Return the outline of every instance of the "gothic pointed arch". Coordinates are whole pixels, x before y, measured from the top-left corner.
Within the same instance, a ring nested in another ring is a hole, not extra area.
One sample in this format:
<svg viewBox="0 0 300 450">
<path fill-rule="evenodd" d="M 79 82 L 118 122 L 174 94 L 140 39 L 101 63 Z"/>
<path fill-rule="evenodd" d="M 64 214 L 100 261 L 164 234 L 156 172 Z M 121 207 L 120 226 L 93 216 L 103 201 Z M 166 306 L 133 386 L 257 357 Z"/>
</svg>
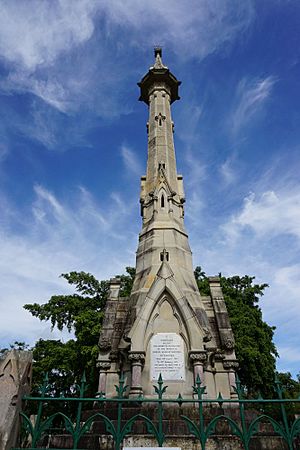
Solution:
<svg viewBox="0 0 300 450">
<path fill-rule="evenodd" d="M 140 308 L 140 312 L 136 319 L 128 336 L 131 340 L 131 350 L 135 350 L 136 348 L 140 348 L 141 344 L 145 339 L 148 323 L 159 303 L 164 295 L 168 295 L 168 301 L 172 304 L 181 320 L 185 324 L 189 350 L 203 347 L 203 340 L 205 333 L 198 321 L 195 313 L 174 278 L 171 271 L 166 279 L 157 276 L 153 283 L 143 304 Z M 168 266 L 168 263 L 163 262 L 159 271 L 162 272 L 164 267 Z M 197 329 L 198 333 L 195 333 L 195 329 Z"/>
</svg>

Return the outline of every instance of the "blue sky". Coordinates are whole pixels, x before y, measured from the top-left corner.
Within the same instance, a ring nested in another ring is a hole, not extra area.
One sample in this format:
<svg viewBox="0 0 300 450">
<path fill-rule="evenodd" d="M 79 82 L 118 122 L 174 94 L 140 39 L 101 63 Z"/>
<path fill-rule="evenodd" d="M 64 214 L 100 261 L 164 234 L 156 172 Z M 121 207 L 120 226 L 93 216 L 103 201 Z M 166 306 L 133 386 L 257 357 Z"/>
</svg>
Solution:
<svg viewBox="0 0 300 450">
<path fill-rule="evenodd" d="M 0 5 L 0 280 L 0 347 L 18 339 L 31 344 L 39 338 L 59 337 L 57 330 L 51 334 L 49 326 L 31 317 L 21 306 L 26 302 L 46 302 L 51 294 L 67 292 L 69 288 L 58 275 L 73 270 L 88 271 L 103 279 L 122 273 L 127 265 L 134 266 L 138 235 L 141 225 L 139 214 L 139 178 L 145 171 L 147 145 L 146 140 L 147 106 L 138 101 L 138 82 L 153 62 L 153 46 L 163 45 L 163 60 L 182 83 L 181 100 L 173 105 L 173 113 L 178 170 L 184 175 L 186 195 L 186 226 L 189 233 L 195 265 L 201 265 L 207 274 L 255 275 L 257 282 L 268 282 L 270 287 L 261 302 L 265 321 L 277 327 L 275 339 L 280 355 L 278 369 L 300 373 L 299 327 L 300 319 L 300 126 L 300 45 L 300 2 L 291 0 L 242 0 L 173 0 L 33 1 L 1 0 Z"/>
</svg>

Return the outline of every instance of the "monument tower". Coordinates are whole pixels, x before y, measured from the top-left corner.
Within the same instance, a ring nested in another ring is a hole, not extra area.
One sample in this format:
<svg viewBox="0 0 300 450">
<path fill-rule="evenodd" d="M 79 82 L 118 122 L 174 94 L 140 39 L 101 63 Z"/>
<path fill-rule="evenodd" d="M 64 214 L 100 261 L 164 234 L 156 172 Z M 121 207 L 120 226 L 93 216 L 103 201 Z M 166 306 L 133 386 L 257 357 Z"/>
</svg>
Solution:
<svg viewBox="0 0 300 450">
<path fill-rule="evenodd" d="M 114 395 L 114 387 L 121 371 L 126 375 L 131 396 L 141 395 L 152 396 L 153 386 L 160 373 L 168 385 L 168 392 L 170 396 L 179 394 L 192 395 L 192 387 L 198 374 L 206 387 L 208 397 L 214 398 L 220 393 L 227 398 L 234 395 L 233 389 L 235 370 L 238 366 L 234 351 L 234 340 L 218 276 L 210 278 L 210 296 L 201 296 L 193 273 L 192 256 L 184 223 L 184 202 L 183 176 L 177 173 L 173 135 L 174 125 L 171 115 L 171 104 L 180 98 L 178 92 L 181 83 L 162 62 L 162 49 L 156 47 L 154 64 L 138 84 L 140 88 L 140 99 L 149 107 L 149 119 L 147 123 L 148 141 L 147 175 L 141 177 L 141 191 L 140 198 L 142 223 L 136 259 L 136 274 L 130 298 L 119 297 L 120 280 L 114 277 L 110 284 L 110 292 L 99 342 L 99 391 L 105 392 L 107 396 Z"/>
</svg>

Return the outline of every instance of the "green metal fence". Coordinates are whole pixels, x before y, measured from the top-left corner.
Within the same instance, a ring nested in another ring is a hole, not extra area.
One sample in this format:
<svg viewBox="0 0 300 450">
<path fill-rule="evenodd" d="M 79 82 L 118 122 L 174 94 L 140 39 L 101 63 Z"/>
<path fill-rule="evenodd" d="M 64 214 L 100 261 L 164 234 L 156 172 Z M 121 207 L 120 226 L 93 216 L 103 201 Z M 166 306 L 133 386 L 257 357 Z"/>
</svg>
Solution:
<svg viewBox="0 0 300 450">
<path fill-rule="evenodd" d="M 80 448 L 80 439 L 90 433 L 93 425 L 96 421 L 101 422 L 105 425 L 106 433 L 112 436 L 115 450 L 121 450 L 123 440 L 126 436 L 134 434 L 134 426 L 138 421 L 144 423 L 148 434 L 154 437 L 159 447 L 163 446 L 166 439 L 164 428 L 164 415 L 167 405 L 172 404 L 181 410 L 183 405 L 190 405 L 194 410 L 192 418 L 180 413 L 180 419 L 185 423 L 190 434 L 199 441 L 202 450 L 204 450 L 208 439 L 216 434 L 216 428 L 222 422 L 226 422 L 231 433 L 239 438 L 245 450 L 249 450 L 250 440 L 260 432 L 260 426 L 267 423 L 274 433 L 282 438 L 289 450 L 297 449 L 296 442 L 300 433 L 300 418 L 290 418 L 287 412 L 287 406 L 300 403 L 300 399 L 284 399 L 282 386 L 277 379 L 275 383 L 276 399 L 264 399 L 260 397 L 253 399 L 246 398 L 240 382 L 237 377 L 235 390 L 237 395 L 237 399 L 225 399 L 220 395 L 215 399 L 205 399 L 205 388 L 198 377 L 193 389 L 194 397 L 189 399 L 184 399 L 180 393 L 176 399 L 164 398 L 167 387 L 160 376 L 157 383 L 154 387 L 157 398 L 149 398 L 139 397 L 134 399 L 126 397 L 127 388 L 123 376 L 120 377 L 115 398 L 106 398 L 103 393 L 98 393 L 97 397 L 93 398 L 84 397 L 87 386 L 85 376 L 82 377 L 80 386 L 78 386 L 76 397 L 54 397 L 47 395 L 49 388 L 47 375 L 38 397 L 27 396 L 23 398 L 27 402 L 37 402 L 37 413 L 33 422 L 25 412 L 21 412 L 23 436 L 26 434 L 29 438 L 30 448 L 35 449 L 40 448 L 43 437 L 49 434 L 54 422 L 58 420 L 63 424 L 64 433 L 69 434 L 72 438 L 72 449 Z M 136 414 L 128 419 L 124 418 L 124 409 L 129 406 L 141 407 L 147 404 L 156 405 L 156 415 L 155 420 L 141 413 Z M 205 417 L 207 405 L 223 407 L 223 413 L 216 415 L 209 421 Z M 256 411 L 264 411 L 267 405 L 278 405 L 278 417 L 274 418 L 269 414 Z M 116 407 L 116 417 L 113 421 L 108 414 L 104 414 L 108 405 Z M 88 405 L 96 411 L 87 418 L 83 418 L 83 405 Z M 234 420 L 229 413 L 230 409 L 225 406 L 234 406 L 238 413 L 238 419 Z M 255 412 L 254 417 L 249 421 L 245 407 L 250 408 Z M 57 407 L 57 412 L 50 415 L 46 413 L 49 405 Z M 66 405 L 74 405 L 74 414 L 66 413 Z"/>
</svg>

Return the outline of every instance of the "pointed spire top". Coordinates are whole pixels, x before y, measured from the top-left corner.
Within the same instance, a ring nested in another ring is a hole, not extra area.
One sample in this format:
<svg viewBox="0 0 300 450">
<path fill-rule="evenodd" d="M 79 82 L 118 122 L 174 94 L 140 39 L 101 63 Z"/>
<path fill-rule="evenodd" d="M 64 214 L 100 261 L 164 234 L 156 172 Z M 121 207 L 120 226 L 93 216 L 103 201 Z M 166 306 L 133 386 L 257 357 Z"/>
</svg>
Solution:
<svg viewBox="0 0 300 450">
<path fill-rule="evenodd" d="M 162 47 L 158 46 L 156 46 L 154 47 L 154 51 L 155 59 L 158 54 L 161 58 L 162 54 Z"/>
<path fill-rule="evenodd" d="M 171 103 L 172 103 L 180 98 L 178 94 L 178 89 L 181 83 L 176 78 L 169 70 L 167 66 L 163 64 L 162 59 L 162 48 L 159 46 L 155 46 L 154 50 L 154 54 L 155 58 L 154 66 L 150 67 L 148 72 L 142 79 L 138 84 L 141 90 L 141 94 L 139 100 L 143 101 L 149 105 L 149 97 L 151 89 L 158 83 L 164 82 L 170 92 Z"/>
<path fill-rule="evenodd" d="M 159 46 L 155 46 L 154 49 L 155 61 L 154 68 L 157 69 L 168 68 L 163 64 L 162 59 L 162 48 Z"/>
</svg>

